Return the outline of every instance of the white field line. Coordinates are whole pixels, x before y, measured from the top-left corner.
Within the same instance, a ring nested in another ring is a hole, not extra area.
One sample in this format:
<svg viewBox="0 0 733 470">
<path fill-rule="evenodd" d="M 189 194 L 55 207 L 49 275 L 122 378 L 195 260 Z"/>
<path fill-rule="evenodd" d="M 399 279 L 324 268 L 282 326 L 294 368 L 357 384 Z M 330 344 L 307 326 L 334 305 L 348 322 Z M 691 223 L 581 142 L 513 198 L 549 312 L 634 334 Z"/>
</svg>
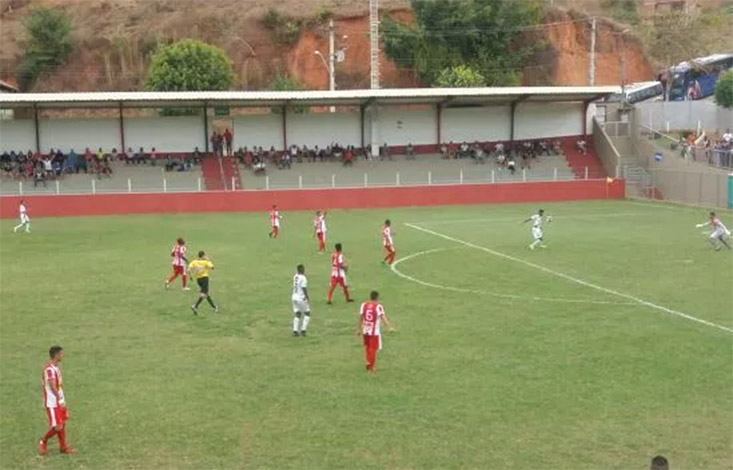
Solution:
<svg viewBox="0 0 733 470">
<path fill-rule="evenodd" d="M 408 227 L 457 243 L 489 253 L 495 256 L 519 263 L 538 270 L 599 291 L 618 296 L 665 313 L 683 318 L 688 320 L 731 333 L 733 333 L 733 328 L 727 327 L 674 310 L 648 301 L 635 296 L 597 285 L 539 265 L 478 245 L 431 230 L 408 223 L 405 223 Z"/>
<path fill-rule="evenodd" d="M 514 222 L 521 221 L 523 217 L 505 217 L 503 218 L 482 218 L 460 219 L 440 219 L 410 222 L 413 224 L 423 225 L 428 224 L 432 225 L 437 224 L 471 223 L 472 222 Z M 621 213 L 592 214 L 578 215 L 560 216 L 552 215 L 553 220 L 581 219 L 588 219 L 614 217 L 648 216 L 651 214 L 647 212 L 619 212 Z"/>
<path fill-rule="evenodd" d="M 397 269 L 397 265 L 404 261 L 410 260 L 419 256 L 456 249 L 457 247 L 452 248 L 440 248 L 428 250 L 411 254 L 397 260 L 390 266 L 392 271 L 397 275 L 412 282 L 428 287 L 443 290 L 464 293 L 487 295 L 502 298 L 526 301 L 526 300 L 547 302 L 570 303 L 594 304 L 609 305 L 636 305 L 636 302 L 621 302 L 573 299 L 545 297 L 540 297 L 528 295 L 504 294 L 479 290 L 461 288 L 426 282 L 403 273 Z"/>
</svg>

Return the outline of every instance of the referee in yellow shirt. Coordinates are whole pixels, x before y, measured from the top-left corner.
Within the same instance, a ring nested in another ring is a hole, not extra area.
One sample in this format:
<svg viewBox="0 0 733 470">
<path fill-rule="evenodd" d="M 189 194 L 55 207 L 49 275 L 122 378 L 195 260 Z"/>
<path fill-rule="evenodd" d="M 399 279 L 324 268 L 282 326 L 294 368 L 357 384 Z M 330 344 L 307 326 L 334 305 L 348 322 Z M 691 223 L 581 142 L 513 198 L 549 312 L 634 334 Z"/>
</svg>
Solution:
<svg viewBox="0 0 733 470">
<path fill-rule="evenodd" d="M 188 270 L 191 276 L 195 276 L 200 292 L 197 302 L 191 307 L 194 315 L 198 315 L 198 307 L 205 298 L 214 310 L 214 313 L 219 313 L 218 307 L 214 303 L 209 293 L 209 272 L 214 269 L 213 263 L 209 260 L 204 251 L 198 251 L 198 258 L 189 263 Z"/>
</svg>

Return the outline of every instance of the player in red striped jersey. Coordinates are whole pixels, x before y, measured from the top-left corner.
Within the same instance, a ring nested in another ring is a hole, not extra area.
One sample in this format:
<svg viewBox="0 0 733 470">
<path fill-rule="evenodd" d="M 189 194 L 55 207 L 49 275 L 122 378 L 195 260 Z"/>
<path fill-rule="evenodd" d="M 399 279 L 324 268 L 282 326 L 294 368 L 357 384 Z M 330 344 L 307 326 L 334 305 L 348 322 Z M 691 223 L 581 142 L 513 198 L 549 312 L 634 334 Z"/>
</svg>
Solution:
<svg viewBox="0 0 733 470">
<path fill-rule="evenodd" d="M 366 364 L 366 370 L 372 375 L 376 374 L 376 358 L 378 351 L 382 349 L 381 332 L 381 322 L 383 322 L 390 332 L 394 331 L 387 318 L 383 307 L 379 302 L 379 295 L 377 291 L 370 292 L 370 301 L 365 302 L 361 305 L 359 318 L 356 330 L 356 335 L 362 335 L 365 350 Z"/>
<path fill-rule="evenodd" d="M 187 250 L 185 242 L 182 238 L 178 238 L 176 243 L 173 247 L 171 251 L 173 273 L 171 277 L 165 280 L 165 288 L 168 289 L 170 285 L 179 275 L 182 276 L 182 289 L 186 291 L 191 289 L 187 285 L 187 281 L 186 268 L 188 261 L 185 255 Z"/>
<path fill-rule="evenodd" d="M 348 266 L 342 252 L 342 247 L 341 243 L 336 243 L 335 248 L 336 251 L 332 254 L 331 261 L 332 265 L 330 287 L 327 296 L 327 303 L 332 305 L 332 295 L 336 286 L 339 285 L 343 288 L 347 302 L 353 302 L 353 299 L 351 299 L 346 278 L 346 271 L 348 270 Z"/>
<path fill-rule="evenodd" d="M 271 226 L 271 230 L 269 233 L 269 238 L 277 238 L 279 233 L 279 228 L 281 217 L 277 208 L 277 205 L 273 205 L 271 210 L 269 212 L 270 222 Z"/>
<path fill-rule="evenodd" d="M 382 232 L 383 244 L 387 254 L 384 259 L 383 263 L 391 265 L 394 261 L 396 254 L 393 238 L 394 233 L 392 232 L 391 225 L 391 221 L 388 219 L 386 219 L 384 225 Z"/>
<path fill-rule="evenodd" d="M 44 368 L 42 383 L 44 406 L 46 410 L 49 425 L 49 429 L 38 444 L 38 452 L 42 455 L 47 455 L 47 444 L 49 439 L 55 436 L 58 436 L 61 452 L 67 454 L 75 453 L 75 450 L 68 445 L 66 441 L 66 433 L 65 424 L 70 416 L 66 404 L 60 367 L 59 366 L 63 358 L 63 348 L 59 346 L 52 346 L 49 351 L 50 360 Z"/>
<path fill-rule="evenodd" d="M 314 220 L 314 236 L 317 237 L 319 243 L 318 250 L 320 252 L 325 252 L 326 230 L 326 218 L 327 212 L 324 210 L 323 212 L 319 211 L 316 212 L 316 216 Z"/>
</svg>

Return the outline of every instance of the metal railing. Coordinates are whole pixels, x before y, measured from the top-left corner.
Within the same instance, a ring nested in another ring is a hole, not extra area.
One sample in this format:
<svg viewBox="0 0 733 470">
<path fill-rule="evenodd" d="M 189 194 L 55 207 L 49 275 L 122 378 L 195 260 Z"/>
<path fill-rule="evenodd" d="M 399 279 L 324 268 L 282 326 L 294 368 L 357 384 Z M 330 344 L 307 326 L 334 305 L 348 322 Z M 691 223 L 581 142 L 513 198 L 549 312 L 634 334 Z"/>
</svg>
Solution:
<svg viewBox="0 0 733 470">
<path fill-rule="evenodd" d="M 676 153 L 681 159 L 707 164 L 718 168 L 732 170 L 733 168 L 733 150 L 717 149 L 691 144 L 643 125 L 641 126 L 641 135 L 653 141 L 663 151 L 670 151 Z"/>
<path fill-rule="evenodd" d="M 384 171 L 349 171 L 327 174 L 300 173 L 288 170 L 276 170 L 266 175 L 256 176 L 249 172 L 241 174 L 243 188 L 228 184 L 227 190 L 246 191 L 297 189 L 354 188 L 478 184 L 566 181 L 582 179 L 597 179 L 606 177 L 596 169 L 587 167 L 577 177 L 569 167 L 537 170 L 529 169 L 518 169 L 514 172 L 503 168 L 489 168 L 480 165 L 469 169 L 439 169 L 423 171 L 408 169 L 394 172 Z M 134 193 L 198 192 L 206 189 L 201 177 L 193 179 L 164 178 L 86 178 L 79 175 L 40 182 L 25 180 L 3 179 L 0 183 L 0 195 L 122 194 Z"/>
</svg>

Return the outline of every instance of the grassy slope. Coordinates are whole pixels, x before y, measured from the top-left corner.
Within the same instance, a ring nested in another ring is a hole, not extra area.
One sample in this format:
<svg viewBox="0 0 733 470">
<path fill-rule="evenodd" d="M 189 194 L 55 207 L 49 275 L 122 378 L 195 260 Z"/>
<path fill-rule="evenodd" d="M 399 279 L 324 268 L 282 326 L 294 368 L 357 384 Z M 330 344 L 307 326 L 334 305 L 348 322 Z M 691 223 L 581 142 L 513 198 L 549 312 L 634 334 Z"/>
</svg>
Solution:
<svg viewBox="0 0 733 470">
<path fill-rule="evenodd" d="M 703 211 L 599 202 L 547 205 L 557 219 L 547 230 L 549 250 L 531 253 L 526 248 L 529 228 L 517 225 L 534 207 L 513 205 L 333 212 L 330 219 L 331 242 L 343 240 L 357 299 L 377 288 L 398 331 L 387 339 L 380 361 L 380 377 L 371 381 L 362 371 L 362 348 L 353 333 L 356 309 L 337 296 L 335 306 L 327 307 L 323 298 L 328 274 L 327 258 L 316 254 L 309 230 L 312 213 L 286 213 L 281 240 L 268 240 L 266 214 L 148 216 L 36 220 L 31 236 L 10 234 L 10 220 L 0 223 L 0 420 L 1 468 L 238 467 L 462 467 L 641 468 L 656 452 L 666 454 L 676 468 L 730 468 L 733 452 L 732 335 L 639 305 L 592 305 L 504 299 L 489 295 L 439 291 L 399 278 L 380 264 L 379 224 L 387 216 L 395 222 L 399 256 L 457 244 L 405 227 L 402 222 L 482 218 L 499 220 L 422 226 L 733 328 L 731 253 L 712 253 L 694 224 L 704 218 Z M 407 260 L 398 269 L 424 281 L 488 292 L 626 302 L 486 253 L 465 247 Z M 65 381 L 71 410 L 70 437 L 81 453 L 73 457 L 36 458 L 33 447 L 45 426 L 40 401 L 40 373 L 48 346 L 57 342 L 66 346 Z M 213 296 L 223 306 L 224 315 L 192 318 L 188 310 L 193 293 L 163 292 L 161 279 L 169 272 L 167 251 L 177 235 L 186 236 L 190 250 L 207 249 L 217 266 L 212 279 Z M 289 337 L 289 292 L 293 267 L 303 261 L 309 270 L 314 317 L 309 338 Z M 583 219 L 578 214 L 629 214 Z"/>
</svg>

